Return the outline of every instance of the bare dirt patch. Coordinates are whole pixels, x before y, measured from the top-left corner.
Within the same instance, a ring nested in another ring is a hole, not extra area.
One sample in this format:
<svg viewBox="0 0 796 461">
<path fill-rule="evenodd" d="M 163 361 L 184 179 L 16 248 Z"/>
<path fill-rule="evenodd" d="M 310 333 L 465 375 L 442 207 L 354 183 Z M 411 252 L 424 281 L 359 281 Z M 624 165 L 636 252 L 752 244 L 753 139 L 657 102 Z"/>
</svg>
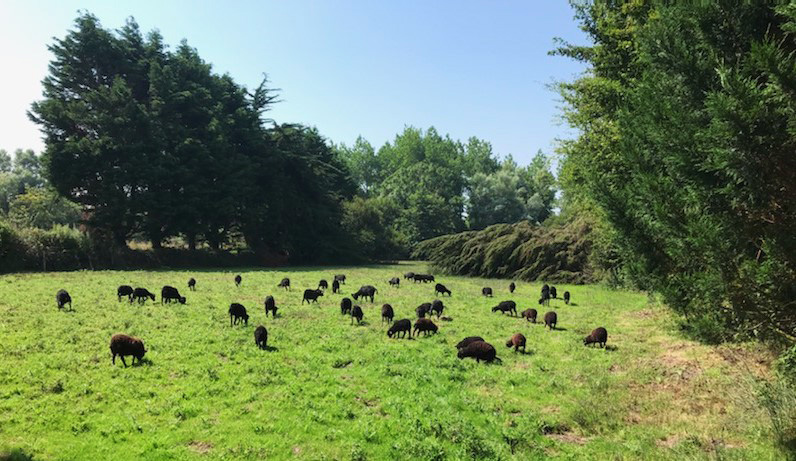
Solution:
<svg viewBox="0 0 796 461">
<path fill-rule="evenodd" d="M 568 432 L 564 433 L 557 433 L 547 434 L 546 437 L 557 441 L 563 443 L 568 443 L 572 444 L 583 445 L 588 442 L 587 438 Z"/>
<path fill-rule="evenodd" d="M 210 452 L 213 448 L 212 444 L 208 442 L 196 441 L 192 441 L 188 443 L 188 448 L 193 451 L 200 454 L 206 454 Z"/>
</svg>

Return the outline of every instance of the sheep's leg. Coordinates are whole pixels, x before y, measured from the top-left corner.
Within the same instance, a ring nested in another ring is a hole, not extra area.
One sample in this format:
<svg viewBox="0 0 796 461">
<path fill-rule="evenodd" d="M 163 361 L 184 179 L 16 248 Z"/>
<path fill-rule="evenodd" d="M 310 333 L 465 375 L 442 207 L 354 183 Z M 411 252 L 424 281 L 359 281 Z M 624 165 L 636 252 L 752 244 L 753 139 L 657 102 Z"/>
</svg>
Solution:
<svg viewBox="0 0 796 461">
<path fill-rule="evenodd" d="M 116 354 L 114 353 L 112 353 L 112 364 L 115 365 L 115 360 Z"/>
<path fill-rule="evenodd" d="M 120 357 L 125 367 L 127 367 L 127 365 L 124 358 L 124 355 L 120 355 Z"/>
</svg>

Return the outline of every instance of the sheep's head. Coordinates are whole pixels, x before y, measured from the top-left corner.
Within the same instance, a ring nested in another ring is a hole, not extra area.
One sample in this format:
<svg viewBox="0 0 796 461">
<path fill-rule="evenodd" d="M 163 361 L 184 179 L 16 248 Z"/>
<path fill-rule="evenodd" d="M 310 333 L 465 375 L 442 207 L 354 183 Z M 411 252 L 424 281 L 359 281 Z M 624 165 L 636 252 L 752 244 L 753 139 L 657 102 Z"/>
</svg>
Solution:
<svg viewBox="0 0 796 461">
<path fill-rule="evenodd" d="M 185 304 L 186 302 L 186 297 L 181 297 L 180 296 L 179 301 L 181 304 Z M 154 296 L 153 299 L 154 301 Z"/>
<path fill-rule="evenodd" d="M 391 329 L 387 331 L 387 333 L 388 337 L 392 338 L 392 337 L 394 333 L 395 332 Z"/>
<path fill-rule="evenodd" d="M 466 357 L 464 348 L 458 351 L 457 356 L 460 359 L 462 359 Z"/>
<path fill-rule="evenodd" d="M 495 306 L 492 308 L 492 312 L 498 312 L 496 311 L 500 310 L 500 306 Z"/>
</svg>

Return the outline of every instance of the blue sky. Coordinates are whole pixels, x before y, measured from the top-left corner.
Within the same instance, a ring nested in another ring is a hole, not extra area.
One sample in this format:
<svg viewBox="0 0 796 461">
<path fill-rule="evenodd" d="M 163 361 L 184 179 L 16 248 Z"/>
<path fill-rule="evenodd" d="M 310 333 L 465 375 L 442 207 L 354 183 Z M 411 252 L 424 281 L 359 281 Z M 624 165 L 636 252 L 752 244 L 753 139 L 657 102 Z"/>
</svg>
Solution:
<svg viewBox="0 0 796 461">
<path fill-rule="evenodd" d="M 583 71 L 583 66 L 565 58 L 547 55 L 556 36 L 579 44 L 587 41 L 572 18 L 573 13 L 566 1 L 300 1 L 107 1 L 3 0 L 0 4 L 0 55 L 5 68 L 0 73 L 0 148 L 10 151 L 17 148 L 43 149 L 38 129 L 24 115 L 31 102 L 41 97 L 40 80 L 45 76 L 50 55 L 46 48 L 54 37 L 63 37 L 80 9 L 94 13 L 106 28 L 118 28 L 132 15 L 144 31 L 159 28 L 167 43 L 175 47 L 184 37 L 218 73 L 229 73 L 237 81 L 253 88 L 267 72 L 274 88 L 280 88 L 282 100 L 269 115 L 279 122 L 297 122 L 315 126 L 332 141 L 351 144 L 359 134 L 378 147 L 408 125 L 424 128 L 433 125 L 441 132 L 463 140 L 473 135 L 491 142 L 497 155 L 511 154 L 524 165 L 538 149 L 552 153 L 556 139 L 574 135 L 559 119 L 560 98 L 548 88 L 552 82 L 571 79 Z"/>
</svg>

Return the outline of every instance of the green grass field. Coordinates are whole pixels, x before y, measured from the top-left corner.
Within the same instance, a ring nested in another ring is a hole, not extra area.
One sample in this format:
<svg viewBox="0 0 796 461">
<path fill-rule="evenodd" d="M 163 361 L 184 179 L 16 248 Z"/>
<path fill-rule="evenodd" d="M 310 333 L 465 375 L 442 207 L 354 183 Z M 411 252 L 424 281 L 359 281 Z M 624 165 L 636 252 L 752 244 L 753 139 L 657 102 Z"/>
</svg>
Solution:
<svg viewBox="0 0 796 461">
<path fill-rule="evenodd" d="M 751 346 L 704 346 L 680 337 L 669 311 L 644 294 L 611 290 L 598 286 L 558 286 L 559 294 L 571 290 L 574 306 L 555 299 L 550 308 L 558 312 L 560 332 L 489 311 L 500 300 L 515 299 L 520 310 L 536 306 L 540 284 L 519 283 L 515 295 L 508 295 L 508 281 L 438 276 L 454 293 L 444 300 L 450 322 L 438 321 L 439 334 L 410 340 L 389 340 L 380 321 L 380 306 L 387 301 L 396 309 L 396 319 L 413 318 L 416 305 L 434 299 L 433 284 L 402 283 L 401 288 L 390 288 L 386 280 L 409 270 L 426 271 L 424 264 L 355 268 L 301 268 L 278 270 L 241 270 L 243 286 L 235 288 L 231 271 L 114 271 L 8 275 L 0 277 L 0 451 L 38 460 L 243 459 L 538 459 L 549 457 L 576 459 L 778 459 L 764 413 L 756 406 L 751 378 L 768 374 L 769 356 Z M 364 283 L 379 288 L 375 303 L 362 302 L 366 325 L 354 326 L 339 311 L 340 295 L 326 294 L 317 305 L 301 305 L 302 292 L 336 273 L 347 273 L 346 297 Z M 143 338 L 148 352 L 141 366 L 110 365 L 109 338 L 119 331 Z M 501 365 L 457 359 L 455 344 L 468 335 L 481 335 L 498 349 Z M 141 305 L 116 302 L 117 285 L 145 286 L 158 295 L 158 302 Z M 581 338 L 600 325 L 609 331 L 609 349 L 583 347 Z M 245 304 L 251 317 L 248 326 L 230 327 L 227 310 L 231 301 Z M 177 286 L 188 299 L 186 305 L 160 305 L 160 288 L 167 284 Z M 528 337 L 528 354 L 514 354 L 503 344 L 516 331 Z M 256 349 L 252 332 L 259 323 L 268 327 L 271 352 Z M 73 296 L 74 312 L 58 312 L 53 295 L 63 287 Z M 282 316 L 265 319 L 262 302 L 265 295 L 274 294 Z M 275 286 L 284 276 L 290 276 L 294 288 L 288 293 Z M 482 285 L 495 289 L 493 300 L 479 296 Z M 197 278 L 197 292 L 189 292 L 185 284 L 190 276 Z"/>
</svg>

